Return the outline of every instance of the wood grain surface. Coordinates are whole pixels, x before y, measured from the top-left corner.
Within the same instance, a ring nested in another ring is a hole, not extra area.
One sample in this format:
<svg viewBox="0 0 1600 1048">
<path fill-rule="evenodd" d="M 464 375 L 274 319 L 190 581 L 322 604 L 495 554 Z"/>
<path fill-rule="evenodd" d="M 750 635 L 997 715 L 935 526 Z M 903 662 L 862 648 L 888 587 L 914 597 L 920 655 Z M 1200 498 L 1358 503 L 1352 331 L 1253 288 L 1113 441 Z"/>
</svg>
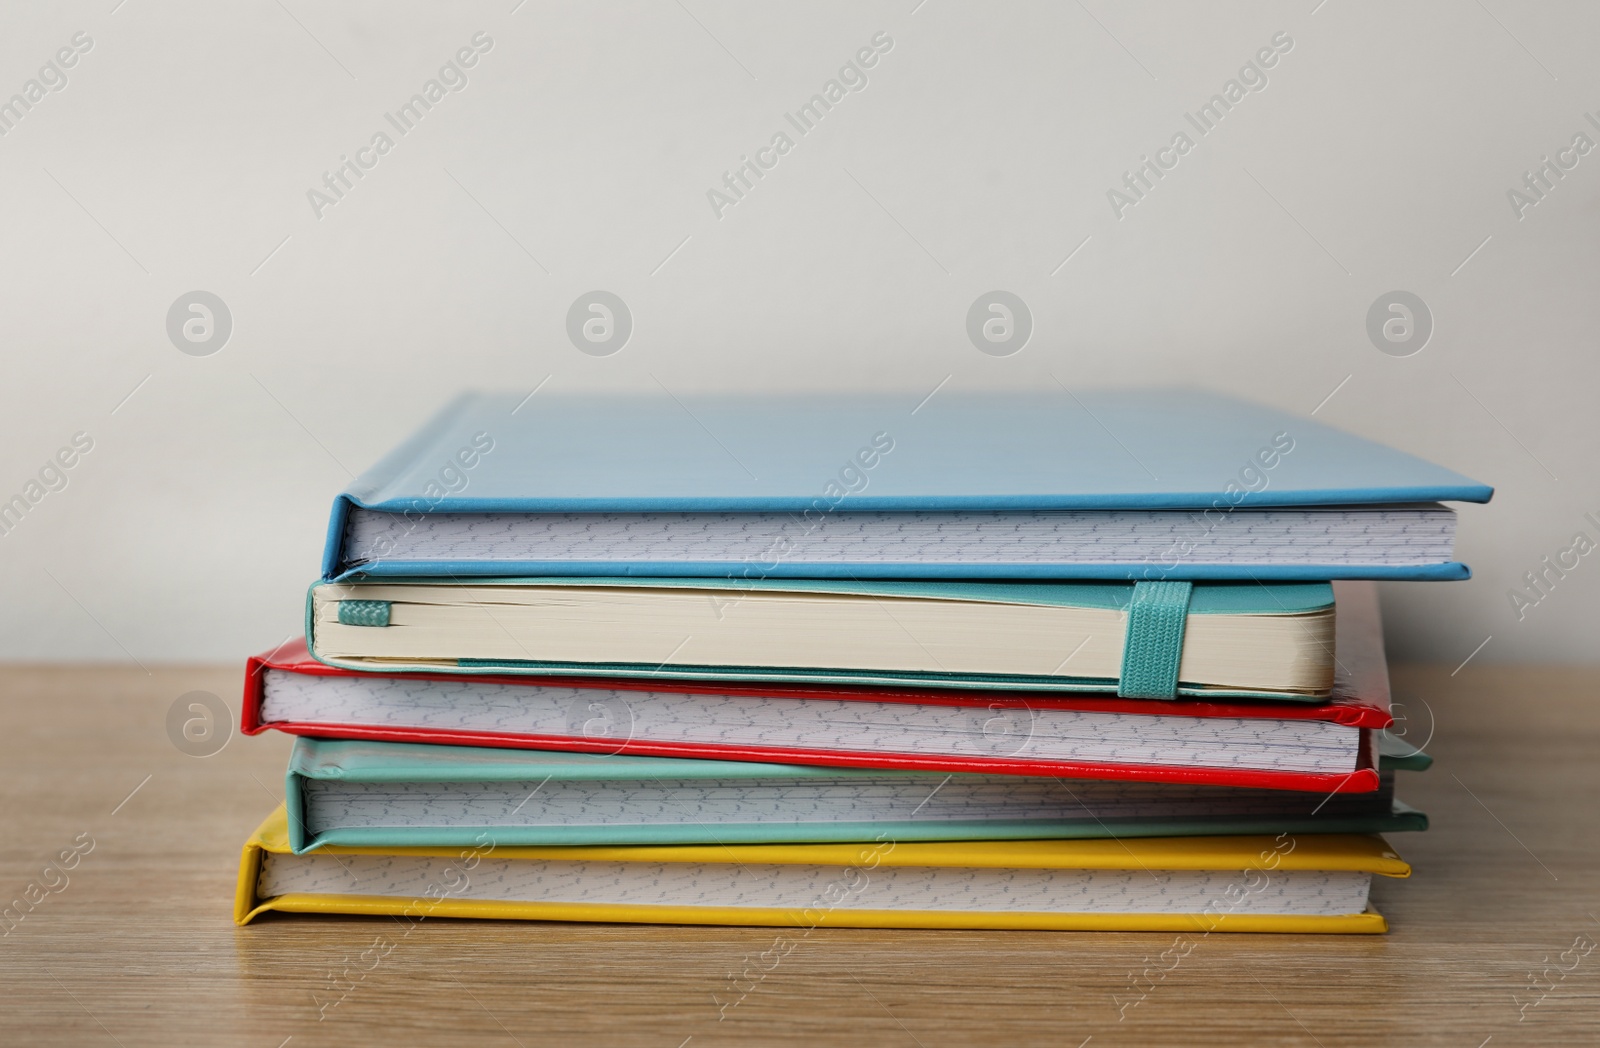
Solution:
<svg viewBox="0 0 1600 1048">
<path fill-rule="evenodd" d="M 287 737 L 232 738 L 211 757 L 186 755 L 167 736 L 168 708 L 195 689 L 221 696 L 237 717 L 237 669 L 8 667 L 0 669 L 0 905 L 21 896 L 63 850 L 81 849 L 76 864 L 0 941 L 0 1043 L 22 1045 L 238 1045 L 259 1048 L 379 1045 L 606 1045 L 678 1048 L 720 1045 L 1162 1045 L 1593 1045 L 1600 1042 L 1600 949 L 1600 872 L 1600 673 L 1586 670 L 1400 667 L 1395 680 L 1411 739 L 1432 738 L 1433 770 L 1402 777 L 1402 796 L 1433 816 L 1431 832 L 1392 838 L 1416 869 L 1410 881 L 1379 881 L 1374 898 L 1394 929 L 1382 938 L 1196 934 L 1174 951 L 1174 934 L 936 932 L 817 929 L 742 996 L 730 980 L 772 943 L 773 930 L 431 920 L 405 931 L 391 919 L 270 916 L 243 930 L 229 920 L 239 844 L 281 797 Z M 380 937 L 394 942 L 381 958 L 367 952 Z"/>
</svg>

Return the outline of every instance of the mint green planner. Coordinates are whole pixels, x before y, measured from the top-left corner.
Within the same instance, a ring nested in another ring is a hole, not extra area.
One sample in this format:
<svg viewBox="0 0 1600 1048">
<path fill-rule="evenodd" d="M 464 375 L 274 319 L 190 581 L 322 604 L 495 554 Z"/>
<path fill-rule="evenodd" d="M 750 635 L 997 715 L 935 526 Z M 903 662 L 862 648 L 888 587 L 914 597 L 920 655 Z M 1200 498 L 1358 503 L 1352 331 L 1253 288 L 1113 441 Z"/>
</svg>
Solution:
<svg viewBox="0 0 1600 1048">
<path fill-rule="evenodd" d="M 1426 829 L 1427 817 L 1393 798 L 1393 772 L 1386 762 L 1380 790 L 1369 794 L 1334 794 L 1106 780 L 1071 780 L 1011 775 L 947 774 L 306 738 L 296 738 L 285 783 L 291 845 L 298 854 L 332 844 L 349 846 L 622 845 L 1147 837 L 1234 834 L 1368 833 Z M 1419 754 L 1401 763 L 1414 769 L 1427 766 Z"/>
</svg>

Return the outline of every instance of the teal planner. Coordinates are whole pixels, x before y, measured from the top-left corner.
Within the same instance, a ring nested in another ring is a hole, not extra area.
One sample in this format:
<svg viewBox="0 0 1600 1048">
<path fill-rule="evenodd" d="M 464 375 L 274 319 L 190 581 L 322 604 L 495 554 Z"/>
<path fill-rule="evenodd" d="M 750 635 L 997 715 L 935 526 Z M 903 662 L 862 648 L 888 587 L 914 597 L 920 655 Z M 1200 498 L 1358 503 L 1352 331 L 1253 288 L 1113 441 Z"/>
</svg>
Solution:
<svg viewBox="0 0 1600 1048">
<path fill-rule="evenodd" d="M 289 841 L 296 854 L 330 845 L 371 847 L 503 845 L 612 845 L 1103 838 L 1251 834 L 1367 833 L 1426 829 L 1427 817 L 1393 798 L 1393 769 L 1427 767 L 1426 755 L 1385 758 L 1378 792 L 1327 796 L 1296 791 L 1003 775 L 929 773 L 307 738 L 297 738 L 286 777 Z"/>
<path fill-rule="evenodd" d="M 1461 579 L 1469 574 L 1454 554 L 1455 502 L 1487 502 L 1493 489 L 1445 468 L 1313 420 L 1205 391 L 1180 389 L 980 394 L 943 387 L 929 394 L 766 396 L 564 396 L 555 392 L 464 395 L 399 445 L 334 499 L 321 573 L 329 581 L 368 577 L 689 576 L 730 578 L 1198 580 Z"/>
<path fill-rule="evenodd" d="M 1063 691 L 1113 691 L 1125 698 L 1238 697 L 1317 701 L 1327 699 L 1334 680 L 1334 595 L 1329 583 L 1051 582 L 548 577 L 524 579 L 369 579 L 313 584 L 307 598 L 306 639 L 311 655 L 325 664 L 358 670 L 598 676 Z"/>
</svg>

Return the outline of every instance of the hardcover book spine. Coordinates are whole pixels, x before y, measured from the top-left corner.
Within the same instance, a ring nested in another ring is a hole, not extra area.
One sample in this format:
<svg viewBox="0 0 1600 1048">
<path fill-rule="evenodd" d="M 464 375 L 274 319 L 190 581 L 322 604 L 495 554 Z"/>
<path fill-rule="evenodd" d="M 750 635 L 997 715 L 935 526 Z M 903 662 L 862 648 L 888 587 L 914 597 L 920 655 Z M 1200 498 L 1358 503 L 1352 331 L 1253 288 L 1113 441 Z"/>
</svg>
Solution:
<svg viewBox="0 0 1600 1048">
<path fill-rule="evenodd" d="M 331 579 L 340 574 L 344 561 L 343 537 L 349 513 L 354 506 L 366 507 L 397 496 L 388 490 L 419 462 L 426 461 L 445 435 L 478 400 L 475 394 L 463 394 L 421 428 L 354 480 L 346 490 L 335 498 L 331 511 L 322 562 L 322 578 Z"/>
</svg>

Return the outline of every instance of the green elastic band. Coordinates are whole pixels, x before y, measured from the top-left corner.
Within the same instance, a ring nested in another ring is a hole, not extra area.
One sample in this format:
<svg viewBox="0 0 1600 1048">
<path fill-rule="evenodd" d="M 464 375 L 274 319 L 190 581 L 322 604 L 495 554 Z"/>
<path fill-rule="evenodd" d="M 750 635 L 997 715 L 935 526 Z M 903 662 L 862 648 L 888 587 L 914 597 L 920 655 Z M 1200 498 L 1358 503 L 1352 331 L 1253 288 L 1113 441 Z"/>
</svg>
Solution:
<svg viewBox="0 0 1600 1048">
<path fill-rule="evenodd" d="M 385 627 L 390 624 L 390 602 L 375 600 L 340 600 L 338 604 L 338 621 L 342 624 L 360 626 Z"/>
<path fill-rule="evenodd" d="M 1136 583 L 1128 609 L 1121 676 L 1117 693 L 1119 697 L 1149 699 L 1175 699 L 1186 623 L 1193 583 L 1177 581 L 1142 581 Z"/>
</svg>

